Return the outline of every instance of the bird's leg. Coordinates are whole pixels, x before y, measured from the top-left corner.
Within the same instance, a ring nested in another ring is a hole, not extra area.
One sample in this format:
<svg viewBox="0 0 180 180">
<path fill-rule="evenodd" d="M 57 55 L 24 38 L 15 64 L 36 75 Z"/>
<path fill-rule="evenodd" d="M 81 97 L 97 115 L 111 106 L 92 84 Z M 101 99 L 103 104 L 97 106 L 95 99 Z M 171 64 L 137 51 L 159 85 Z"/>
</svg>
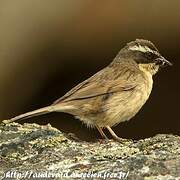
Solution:
<svg viewBox="0 0 180 180">
<path fill-rule="evenodd" d="M 97 126 L 96 127 L 97 129 L 101 135 L 104 139 L 108 140 L 108 138 L 103 131 L 101 127 Z"/>
<path fill-rule="evenodd" d="M 115 140 L 122 143 L 122 142 L 127 141 L 117 136 L 113 130 L 112 131 L 111 127 L 107 126 L 106 127 L 112 136 Z"/>
</svg>

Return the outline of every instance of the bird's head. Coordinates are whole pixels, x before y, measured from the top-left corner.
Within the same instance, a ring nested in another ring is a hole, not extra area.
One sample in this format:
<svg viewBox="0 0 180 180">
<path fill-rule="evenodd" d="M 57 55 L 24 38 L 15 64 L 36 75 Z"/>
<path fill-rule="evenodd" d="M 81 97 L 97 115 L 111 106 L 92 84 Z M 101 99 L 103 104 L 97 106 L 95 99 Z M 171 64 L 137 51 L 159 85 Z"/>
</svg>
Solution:
<svg viewBox="0 0 180 180">
<path fill-rule="evenodd" d="M 169 65 L 171 66 L 172 64 L 163 57 L 153 43 L 147 40 L 141 39 L 136 39 L 136 40 L 129 43 L 122 49 L 121 50 L 118 55 L 119 58 L 127 59 L 131 59 L 135 61 L 139 66 L 139 67 L 149 71 L 153 76 L 159 69 L 159 68 L 164 67 Z"/>
</svg>

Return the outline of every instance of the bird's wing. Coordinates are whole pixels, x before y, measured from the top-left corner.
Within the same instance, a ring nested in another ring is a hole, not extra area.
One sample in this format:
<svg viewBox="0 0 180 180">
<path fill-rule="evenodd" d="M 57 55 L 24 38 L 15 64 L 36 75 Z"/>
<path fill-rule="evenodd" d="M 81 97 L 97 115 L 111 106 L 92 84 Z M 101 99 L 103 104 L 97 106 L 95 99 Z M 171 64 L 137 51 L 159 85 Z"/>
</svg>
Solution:
<svg viewBox="0 0 180 180">
<path fill-rule="evenodd" d="M 55 101 L 54 101 L 52 105 L 54 105 L 64 101 L 70 97 L 74 95 L 72 94 L 74 94 L 79 90 L 85 86 L 87 83 L 88 85 L 88 81 L 86 80 L 84 81 L 73 88 L 69 91 L 63 96 Z"/>
<path fill-rule="evenodd" d="M 64 102 L 81 99 L 85 99 L 103 95 L 119 91 L 126 91 L 134 89 L 137 85 L 138 84 L 134 82 L 130 82 L 127 80 L 122 80 L 122 78 L 111 79 L 113 78 L 111 77 L 116 77 L 111 74 L 113 73 L 111 68 L 106 68 L 106 71 L 104 71 L 105 69 L 97 73 L 93 76 L 79 84 L 67 93 L 62 97 L 54 102 L 53 105 L 63 102 Z"/>
<path fill-rule="evenodd" d="M 97 76 L 102 76 L 103 72 L 103 70 L 100 71 L 96 73 L 96 74 L 91 77 L 80 83 L 69 91 L 63 96 L 58 99 L 54 102 L 53 101 L 53 105 L 57 104 L 67 99 L 72 96 L 74 95 L 72 94 L 74 94 L 84 87 L 87 87 L 88 85 L 92 80 L 94 78 Z"/>
<path fill-rule="evenodd" d="M 68 98 L 67 98 L 63 101 L 68 101 L 81 99 L 85 99 L 94 97 L 103 95 L 120 91 L 126 91 L 134 89 L 137 86 L 133 83 L 134 84 L 126 84 L 122 82 L 118 82 L 110 81 L 105 83 L 101 83 L 95 82 L 90 84 L 86 87 L 79 89 L 78 91 Z"/>
</svg>

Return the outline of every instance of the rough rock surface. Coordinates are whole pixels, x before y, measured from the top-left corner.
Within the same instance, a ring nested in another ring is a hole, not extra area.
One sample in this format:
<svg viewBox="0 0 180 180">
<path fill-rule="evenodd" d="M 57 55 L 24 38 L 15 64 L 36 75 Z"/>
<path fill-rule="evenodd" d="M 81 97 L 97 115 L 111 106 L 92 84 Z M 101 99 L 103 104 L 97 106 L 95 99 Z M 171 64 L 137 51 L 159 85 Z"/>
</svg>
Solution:
<svg viewBox="0 0 180 180">
<path fill-rule="evenodd" d="M 74 140 L 61 132 L 50 125 L 42 126 L 35 124 L 27 124 L 21 125 L 17 123 L 6 124 L 0 124 L 0 175 L 2 180 L 5 174 L 7 179 L 20 179 L 24 176 L 24 179 L 44 179 L 45 177 L 49 177 L 49 179 L 72 179 L 76 177 L 78 179 L 101 179 L 126 179 L 139 180 L 143 179 L 148 180 L 155 180 L 180 179 L 180 136 L 160 134 L 154 137 L 136 141 L 128 140 L 122 143 L 116 142 L 112 140 L 108 142 L 104 141 L 99 141 L 94 143 L 90 142 L 85 142 Z"/>
</svg>

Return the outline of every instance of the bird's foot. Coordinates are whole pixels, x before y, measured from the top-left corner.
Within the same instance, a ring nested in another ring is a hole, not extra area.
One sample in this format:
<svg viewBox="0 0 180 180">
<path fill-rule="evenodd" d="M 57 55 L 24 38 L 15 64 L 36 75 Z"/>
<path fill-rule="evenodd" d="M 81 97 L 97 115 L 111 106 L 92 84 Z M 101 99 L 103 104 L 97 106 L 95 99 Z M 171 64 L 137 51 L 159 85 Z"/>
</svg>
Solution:
<svg viewBox="0 0 180 180">
<path fill-rule="evenodd" d="M 114 140 L 120 143 L 126 143 L 130 141 L 128 139 L 124 139 L 119 137 L 114 137 Z"/>
<path fill-rule="evenodd" d="M 110 140 L 107 138 L 103 138 L 105 139 L 98 139 L 99 142 L 103 144 L 105 144 L 109 143 Z"/>
</svg>

